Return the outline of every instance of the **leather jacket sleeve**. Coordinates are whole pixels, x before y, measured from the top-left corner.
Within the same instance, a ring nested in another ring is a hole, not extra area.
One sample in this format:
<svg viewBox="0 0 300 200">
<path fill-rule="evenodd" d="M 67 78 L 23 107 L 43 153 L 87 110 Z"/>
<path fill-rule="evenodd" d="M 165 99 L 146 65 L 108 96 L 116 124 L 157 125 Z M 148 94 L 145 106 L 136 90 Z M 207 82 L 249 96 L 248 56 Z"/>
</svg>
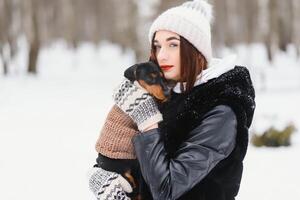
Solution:
<svg viewBox="0 0 300 200">
<path fill-rule="evenodd" d="M 235 144 L 236 130 L 237 122 L 235 114 L 229 106 L 220 105 L 207 112 L 197 127 L 189 133 L 188 138 L 182 143 L 172 159 L 168 159 L 161 136 L 160 129 L 153 129 L 139 134 L 133 138 L 133 142 L 135 150 L 141 169 L 143 176 L 150 189 L 152 195 L 154 199 L 169 200 L 173 200 L 178 198 L 190 190 L 206 176 L 218 162 L 227 157 L 233 151 Z"/>
</svg>

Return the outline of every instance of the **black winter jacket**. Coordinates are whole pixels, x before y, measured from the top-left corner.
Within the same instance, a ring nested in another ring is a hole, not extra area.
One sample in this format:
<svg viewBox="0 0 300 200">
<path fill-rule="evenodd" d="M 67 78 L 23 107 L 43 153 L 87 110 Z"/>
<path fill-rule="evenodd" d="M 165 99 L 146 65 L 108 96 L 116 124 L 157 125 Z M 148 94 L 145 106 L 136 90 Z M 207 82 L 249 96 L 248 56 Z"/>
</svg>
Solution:
<svg viewBox="0 0 300 200">
<path fill-rule="evenodd" d="M 159 124 L 159 128 L 140 134 L 133 138 L 134 146 L 144 179 L 151 194 L 147 194 L 146 199 L 173 200 L 177 199 L 196 200 L 230 200 L 234 199 L 238 192 L 242 174 L 243 167 L 242 163 L 247 149 L 248 139 L 248 129 L 251 124 L 255 107 L 254 96 L 254 91 L 248 70 L 243 67 L 235 67 L 234 69 L 220 76 L 205 83 L 194 87 L 192 91 L 187 94 L 179 94 L 173 93 L 170 101 L 160 106 L 164 121 Z"/>
</svg>

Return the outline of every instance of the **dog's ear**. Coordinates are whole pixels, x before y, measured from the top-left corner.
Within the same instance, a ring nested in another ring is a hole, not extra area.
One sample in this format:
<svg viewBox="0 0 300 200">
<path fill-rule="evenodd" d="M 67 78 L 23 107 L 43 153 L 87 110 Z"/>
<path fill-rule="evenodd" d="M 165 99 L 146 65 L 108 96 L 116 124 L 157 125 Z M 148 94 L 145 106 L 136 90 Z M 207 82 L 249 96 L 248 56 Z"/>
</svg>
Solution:
<svg viewBox="0 0 300 200">
<path fill-rule="evenodd" d="M 134 81 L 136 80 L 135 73 L 136 75 L 136 70 L 138 65 L 136 64 L 132 66 L 125 70 L 124 75 L 126 78 L 133 82 Z"/>
</svg>

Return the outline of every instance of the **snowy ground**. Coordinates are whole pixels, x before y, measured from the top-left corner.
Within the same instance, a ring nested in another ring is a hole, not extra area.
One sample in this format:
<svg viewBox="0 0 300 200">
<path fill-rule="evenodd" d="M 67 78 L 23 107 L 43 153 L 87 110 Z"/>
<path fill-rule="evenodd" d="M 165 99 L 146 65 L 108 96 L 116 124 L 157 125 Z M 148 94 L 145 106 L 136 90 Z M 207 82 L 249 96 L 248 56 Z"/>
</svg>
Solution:
<svg viewBox="0 0 300 200">
<path fill-rule="evenodd" d="M 114 87 L 119 81 L 124 70 L 134 62 L 132 52 L 128 51 L 123 54 L 118 47 L 103 43 L 100 48 L 85 44 L 75 51 L 70 51 L 61 42 L 43 50 L 39 62 L 39 77 L 23 76 L 25 59 L 20 55 L 15 61 L 10 77 L 0 77 L 0 200 L 10 200 L 29 199 L 33 200 L 74 199 L 94 199 L 88 190 L 85 174 L 88 168 L 93 165 L 96 157 L 94 145 L 107 113 L 112 103 L 111 93 Z M 300 130 L 300 116 L 298 102 L 300 102 L 300 62 L 294 59 L 293 50 L 287 55 L 278 55 L 271 68 L 263 57 L 264 53 L 258 45 L 246 48 L 242 46 L 236 48 L 241 59 L 239 63 L 249 65 L 257 92 L 257 107 L 252 129 L 256 131 L 261 131 L 270 126 L 283 127 L 287 122 L 293 121 Z M 299 131 L 293 136 L 293 146 L 286 148 L 256 148 L 250 145 L 245 161 L 245 169 L 238 200 L 280 200 L 284 199 L 293 200 L 300 200 L 300 191 L 295 187 L 299 185 L 300 175 L 300 163 L 297 155 L 300 150 L 300 138 Z M 245 59 L 246 55 L 250 55 L 249 59 Z"/>
</svg>

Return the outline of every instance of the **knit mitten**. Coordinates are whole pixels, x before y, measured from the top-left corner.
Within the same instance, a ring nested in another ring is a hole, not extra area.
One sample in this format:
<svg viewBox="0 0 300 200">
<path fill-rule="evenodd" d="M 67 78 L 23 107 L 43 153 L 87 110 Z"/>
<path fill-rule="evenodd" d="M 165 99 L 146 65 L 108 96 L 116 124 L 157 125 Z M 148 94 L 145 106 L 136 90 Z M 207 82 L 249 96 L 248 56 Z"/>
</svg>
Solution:
<svg viewBox="0 0 300 200">
<path fill-rule="evenodd" d="M 124 79 L 121 83 L 116 89 L 113 96 L 115 102 L 124 112 L 130 116 L 137 125 L 139 130 L 142 131 L 154 124 L 162 121 L 162 116 L 159 110 L 153 97 L 143 88 L 139 85 L 136 80 L 133 84 L 129 79 Z"/>
<path fill-rule="evenodd" d="M 89 182 L 89 186 L 90 190 L 94 193 L 97 199 L 98 200 L 130 200 L 130 198 L 126 195 L 126 191 L 128 193 L 132 193 L 132 189 L 131 185 L 127 182 L 127 180 L 120 175 L 114 172 L 107 171 L 101 168 L 95 167 L 94 167 L 88 171 L 87 177 Z"/>
</svg>

